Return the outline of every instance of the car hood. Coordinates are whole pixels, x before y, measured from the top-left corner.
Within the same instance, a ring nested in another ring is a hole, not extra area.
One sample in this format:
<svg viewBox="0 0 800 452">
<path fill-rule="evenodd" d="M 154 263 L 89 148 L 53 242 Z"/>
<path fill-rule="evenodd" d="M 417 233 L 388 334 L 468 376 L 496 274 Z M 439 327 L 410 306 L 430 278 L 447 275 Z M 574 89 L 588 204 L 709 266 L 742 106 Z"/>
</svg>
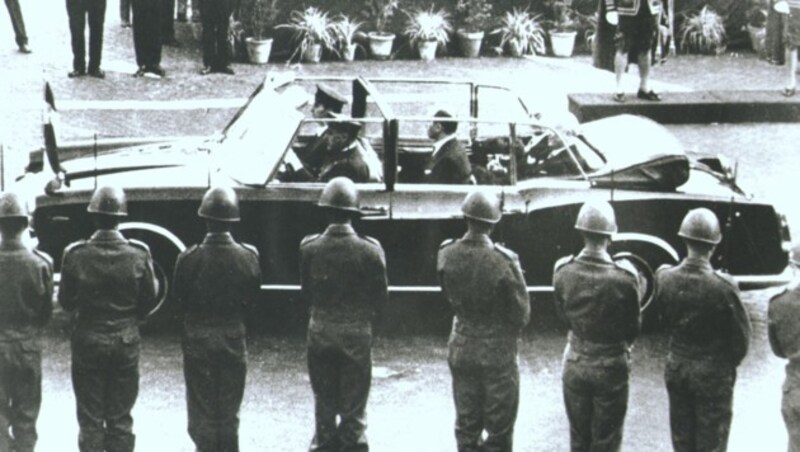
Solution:
<svg viewBox="0 0 800 452">
<path fill-rule="evenodd" d="M 621 115 L 590 122 L 581 126 L 581 137 L 591 146 L 602 154 L 606 163 L 603 167 L 588 176 L 596 186 L 605 186 L 621 188 L 659 190 L 674 190 L 688 181 L 690 173 L 690 159 L 685 153 L 682 145 L 666 128 L 647 118 L 631 115 Z"/>
</svg>

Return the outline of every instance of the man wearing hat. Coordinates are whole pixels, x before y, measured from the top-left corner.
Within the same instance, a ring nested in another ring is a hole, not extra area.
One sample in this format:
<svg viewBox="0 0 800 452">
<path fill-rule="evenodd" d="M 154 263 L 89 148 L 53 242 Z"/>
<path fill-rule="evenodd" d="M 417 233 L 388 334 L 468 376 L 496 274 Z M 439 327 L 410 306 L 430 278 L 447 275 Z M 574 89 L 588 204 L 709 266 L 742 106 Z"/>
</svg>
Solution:
<svg viewBox="0 0 800 452">
<path fill-rule="evenodd" d="M 687 256 L 676 266 L 662 266 L 656 273 L 656 291 L 653 303 L 662 310 L 669 335 L 669 348 L 665 373 L 665 379 L 669 400 L 672 443 L 675 451 L 726 451 L 729 436 L 736 369 L 747 353 L 751 329 L 748 316 L 740 299 L 738 287 L 729 275 L 713 270 L 710 260 L 722 237 L 717 216 L 708 208 L 698 208 L 688 212 L 681 224 L 678 234 L 686 244 Z"/>
<path fill-rule="evenodd" d="M 371 367 L 372 321 L 388 298 L 385 254 L 379 242 L 373 238 L 356 234 L 351 221 L 359 215 L 358 191 L 352 181 L 342 176 L 328 181 L 317 204 L 324 209 L 329 224 L 323 233 L 305 237 L 300 244 L 300 277 L 304 301 L 310 306 L 307 353 L 309 376 L 315 403 L 315 432 L 309 451 L 367 451 L 366 424 L 366 407 L 371 381 Z"/>
<path fill-rule="evenodd" d="M 555 263 L 553 282 L 557 313 L 569 325 L 568 342 L 564 352 L 562 380 L 564 402 L 569 423 L 571 448 L 572 452 L 593 451 L 620 451 L 628 400 L 629 350 L 640 332 L 639 284 L 636 269 L 625 261 L 617 262 L 607 253 L 612 235 L 618 230 L 612 206 L 606 202 L 591 201 L 584 204 L 579 211 L 575 226 L 582 236 L 584 247 L 577 256 L 566 256 Z"/>
<path fill-rule="evenodd" d="M 471 172 L 471 166 L 465 150 L 456 137 L 458 123 L 454 121 L 442 120 L 444 121 L 435 121 L 428 127 L 428 137 L 434 141 L 432 157 L 425 166 L 424 171 L 425 175 L 424 182 L 438 184 L 470 184 Z M 450 114 L 442 109 L 435 113 L 435 118 L 453 118 Z"/>
<path fill-rule="evenodd" d="M 41 329 L 51 318 L 52 310 L 53 280 L 52 260 L 48 255 L 37 250 L 29 250 L 23 244 L 22 234 L 27 230 L 28 216 L 23 204 L 14 193 L 0 193 L 0 451 L 33 452 L 37 439 L 36 423 L 41 403 L 41 345 L 39 341 Z"/>
<path fill-rule="evenodd" d="M 79 429 L 79 448 L 81 452 L 100 451 L 130 452 L 134 450 L 135 442 L 131 412 L 138 394 L 139 382 L 139 352 L 140 342 L 138 325 L 155 305 L 157 288 L 150 252 L 146 244 L 123 237 L 118 228 L 121 219 L 128 215 L 125 193 L 117 187 L 103 186 L 95 190 L 87 209 L 97 231 L 88 239 L 72 243 L 63 252 L 58 302 L 65 311 L 76 313 L 71 343 L 72 359 L 72 382 L 76 398 Z"/>
<path fill-rule="evenodd" d="M 770 345 L 775 355 L 788 360 L 786 367 L 786 377 L 783 385 L 782 412 L 789 438 L 789 452 L 800 452 L 800 271 L 800 243 L 795 243 L 791 250 L 790 263 L 794 276 L 793 280 L 783 292 L 771 298 L 768 310 L 768 333 Z"/>
<path fill-rule="evenodd" d="M 182 344 L 188 413 L 188 431 L 198 451 L 238 451 L 238 415 L 244 392 L 247 362 L 246 355 L 245 320 L 248 307 L 255 303 L 259 294 L 261 273 L 258 252 L 253 246 L 235 241 L 230 232 L 231 227 L 240 220 L 238 199 L 232 188 L 214 187 L 207 191 L 198 210 L 198 216 L 204 219 L 207 233 L 202 243 L 192 246 L 180 254 L 176 262 L 172 295 L 184 318 L 184 327 Z"/>
<path fill-rule="evenodd" d="M 449 343 L 448 363 L 451 371 L 456 414 L 455 434 L 459 451 L 512 451 L 513 431 L 518 409 L 519 391 L 519 372 L 517 364 L 517 342 L 520 331 L 528 322 L 530 314 L 530 303 L 517 254 L 491 241 L 490 235 L 494 226 L 501 218 L 500 202 L 497 195 L 476 191 L 467 195 L 461 207 L 469 230 L 462 238 L 445 240 L 439 247 L 437 262 L 437 270 L 443 293 L 455 312 Z"/>
<path fill-rule="evenodd" d="M 327 140 L 327 154 L 320 170 L 319 180 L 326 182 L 336 177 L 346 177 L 357 183 L 367 182 L 370 178 L 370 170 L 364 159 L 363 151 L 357 139 L 362 125 L 354 121 L 331 122 L 325 135 Z"/>
<path fill-rule="evenodd" d="M 297 157 L 303 162 L 306 171 L 310 174 L 309 179 L 318 175 L 321 168 L 327 158 L 329 144 L 327 136 L 328 127 L 328 123 L 321 123 L 314 136 L 304 147 L 296 150 Z M 328 86 L 323 84 L 318 84 L 314 102 L 311 112 L 315 119 L 333 119 L 342 117 L 341 113 L 347 101 L 343 96 Z"/>
</svg>

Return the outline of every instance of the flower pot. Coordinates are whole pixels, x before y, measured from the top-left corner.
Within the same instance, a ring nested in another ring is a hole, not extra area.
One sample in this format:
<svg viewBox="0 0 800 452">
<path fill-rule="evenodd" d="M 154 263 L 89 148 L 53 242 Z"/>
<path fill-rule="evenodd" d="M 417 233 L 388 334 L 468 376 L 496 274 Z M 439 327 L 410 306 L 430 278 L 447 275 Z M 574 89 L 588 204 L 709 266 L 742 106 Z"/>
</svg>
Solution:
<svg viewBox="0 0 800 452">
<path fill-rule="evenodd" d="M 190 28 L 192 33 L 193 38 L 197 41 L 202 42 L 202 24 L 198 22 L 193 22 L 190 24 Z"/>
<path fill-rule="evenodd" d="M 391 33 L 386 33 L 372 32 L 368 34 L 369 40 L 370 52 L 373 57 L 377 59 L 387 59 L 390 55 L 395 35 Z"/>
<path fill-rule="evenodd" d="M 756 27 L 748 24 L 747 29 L 749 36 L 752 48 L 760 57 L 765 57 L 766 47 L 765 43 L 766 41 L 766 27 Z"/>
<path fill-rule="evenodd" d="M 249 37 L 245 39 L 246 47 L 250 62 L 254 64 L 265 64 L 268 62 L 271 51 L 273 40 L 272 38 L 260 39 Z"/>
<path fill-rule="evenodd" d="M 525 49 L 525 47 L 521 41 L 514 39 L 508 40 L 507 46 L 508 52 L 510 56 L 519 58 L 523 56 Z"/>
<path fill-rule="evenodd" d="M 304 50 L 302 54 L 302 61 L 309 63 L 319 63 L 321 59 L 322 53 L 322 45 L 318 43 L 312 43 L 307 46 Z"/>
<path fill-rule="evenodd" d="M 421 60 L 426 61 L 431 61 L 435 58 L 438 45 L 438 41 L 433 40 L 433 41 L 417 41 L 417 47 L 419 54 Z"/>
<path fill-rule="evenodd" d="M 572 56 L 577 32 L 573 31 L 567 31 L 561 32 L 551 31 L 550 36 L 552 51 L 553 55 L 557 57 L 568 57 Z"/>
<path fill-rule="evenodd" d="M 475 58 L 479 56 L 482 42 L 484 36 L 484 32 L 468 32 L 460 31 L 458 33 L 462 55 L 468 58 Z"/>
<path fill-rule="evenodd" d="M 342 47 L 340 54 L 341 58 L 345 61 L 350 62 L 354 61 L 355 57 L 356 45 L 352 44 L 348 45 Z"/>
</svg>

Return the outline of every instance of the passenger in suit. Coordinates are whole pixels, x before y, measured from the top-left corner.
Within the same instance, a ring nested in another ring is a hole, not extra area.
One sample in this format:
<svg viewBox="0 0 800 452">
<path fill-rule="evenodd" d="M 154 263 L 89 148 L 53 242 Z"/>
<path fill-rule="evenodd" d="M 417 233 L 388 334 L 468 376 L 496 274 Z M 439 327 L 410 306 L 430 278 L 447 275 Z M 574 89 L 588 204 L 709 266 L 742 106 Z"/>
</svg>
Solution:
<svg viewBox="0 0 800 452">
<path fill-rule="evenodd" d="M 445 184 L 469 184 L 471 177 L 471 166 L 465 150 L 456 137 L 458 122 L 450 120 L 434 121 L 428 128 L 428 137 L 434 141 L 434 150 L 431 158 L 425 166 L 424 170 L 425 174 L 424 183 Z M 453 118 L 448 112 L 441 110 L 434 115 L 437 118 Z"/>
</svg>

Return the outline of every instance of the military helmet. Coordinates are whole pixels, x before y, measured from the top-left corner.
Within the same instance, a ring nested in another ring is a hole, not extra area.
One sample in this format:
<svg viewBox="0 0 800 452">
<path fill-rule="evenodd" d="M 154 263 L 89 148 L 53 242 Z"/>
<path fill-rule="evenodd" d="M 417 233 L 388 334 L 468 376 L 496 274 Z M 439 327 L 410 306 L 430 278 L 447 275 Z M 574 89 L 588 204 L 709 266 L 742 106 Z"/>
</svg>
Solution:
<svg viewBox="0 0 800 452">
<path fill-rule="evenodd" d="M 500 201 L 498 197 L 479 190 L 477 190 L 468 194 L 462 203 L 461 209 L 463 213 L 464 217 L 488 223 L 495 224 L 501 219 L 501 215 Z"/>
<path fill-rule="evenodd" d="M 617 227 L 614 210 L 608 202 L 602 201 L 590 201 L 583 204 L 578 214 L 574 228 L 581 231 L 607 235 L 611 235 L 617 232 Z"/>
<path fill-rule="evenodd" d="M 792 247 L 791 249 L 790 256 L 790 262 L 798 266 L 800 266 L 800 242 L 796 242 Z"/>
<path fill-rule="evenodd" d="M 198 216 L 202 218 L 226 222 L 235 222 L 240 220 L 239 206 L 237 196 L 234 190 L 229 187 L 212 187 L 207 190 L 203 197 L 197 212 Z"/>
<path fill-rule="evenodd" d="M 721 242 L 722 237 L 718 220 L 715 214 L 710 210 L 706 208 L 698 208 L 689 211 L 682 221 L 678 234 L 682 238 L 716 245 Z"/>
<path fill-rule="evenodd" d="M 334 178 L 329 181 L 322 192 L 318 202 L 318 206 L 331 208 L 353 212 L 360 212 L 359 205 L 359 199 L 358 191 L 353 181 L 346 177 L 339 176 Z"/>
<path fill-rule="evenodd" d="M 127 216 L 127 205 L 125 193 L 121 188 L 113 186 L 103 186 L 96 189 L 91 199 L 87 208 L 87 212 L 92 213 L 120 217 Z"/>
<path fill-rule="evenodd" d="M 22 218 L 27 219 L 28 217 L 25 206 L 16 194 L 9 192 L 0 193 L 0 219 L 11 218 Z"/>
</svg>

